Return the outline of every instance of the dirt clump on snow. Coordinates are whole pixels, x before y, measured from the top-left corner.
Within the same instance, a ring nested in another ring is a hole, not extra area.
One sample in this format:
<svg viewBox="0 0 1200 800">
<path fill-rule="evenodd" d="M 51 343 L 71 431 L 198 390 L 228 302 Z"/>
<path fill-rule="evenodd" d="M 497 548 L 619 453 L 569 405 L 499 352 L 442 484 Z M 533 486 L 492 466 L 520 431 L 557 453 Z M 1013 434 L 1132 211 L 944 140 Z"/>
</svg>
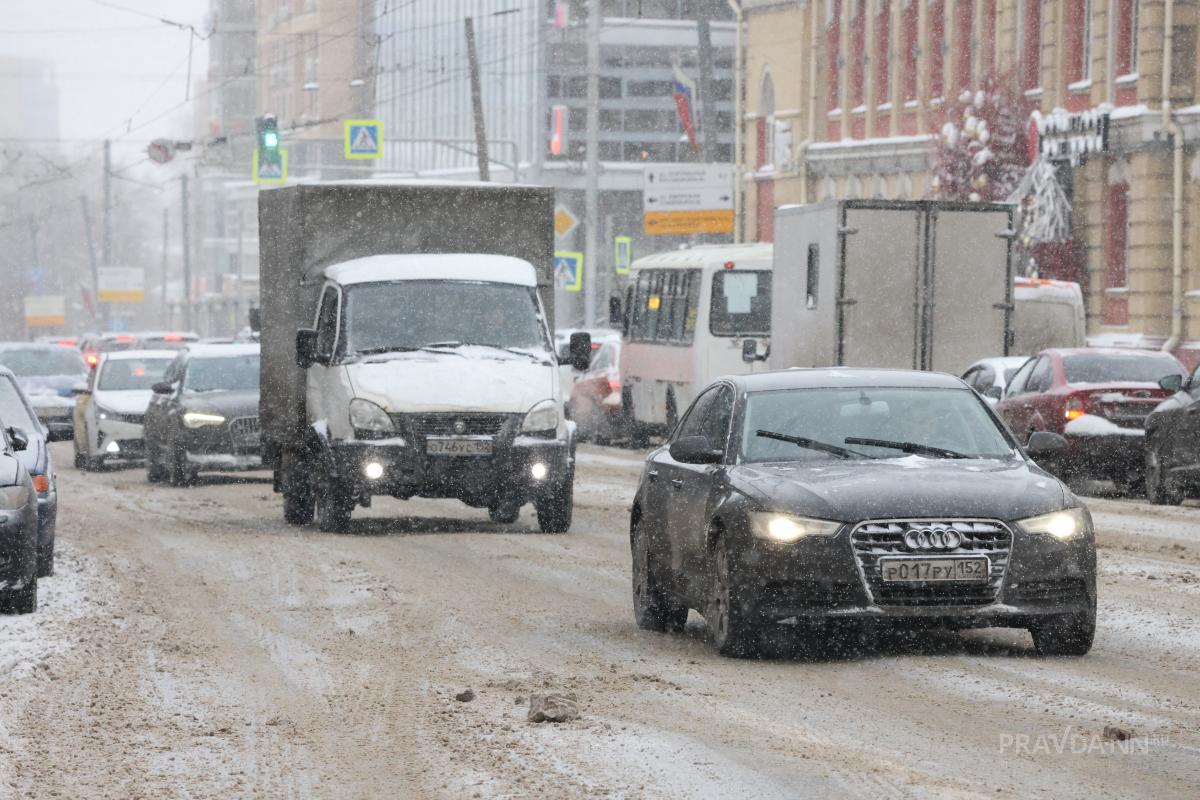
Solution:
<svg viewBox="0 0 1200 800">
<path fill-rule="evenodd" d="M 528 721 L 533 723 L 552 722 L 564 722 L 580 718 L 580 710 L 578 700 L 574 694 L 550 693 L 531 693 L 529 700 Z"/>
</svg>

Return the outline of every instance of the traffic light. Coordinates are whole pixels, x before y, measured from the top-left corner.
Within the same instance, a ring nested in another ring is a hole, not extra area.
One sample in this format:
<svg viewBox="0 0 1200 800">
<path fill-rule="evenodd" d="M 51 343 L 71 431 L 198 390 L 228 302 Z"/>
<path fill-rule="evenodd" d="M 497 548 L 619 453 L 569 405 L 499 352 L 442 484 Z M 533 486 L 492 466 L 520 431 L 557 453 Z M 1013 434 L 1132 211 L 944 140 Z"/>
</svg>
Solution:
<svg viewBox="0 0 1200 800">
<path fill-rule="evenodd" d="M 286 179 L 285 155 L 279 146 L 280 140 L 275 115 L 267 114 L 256 118 L 256 122 L 255 180 L 262 182 L 280 182 Z"/>
<path fill-rule="evenodd" d="M 274 154 L 278 152 L 279 140 L 276 117 L 269 114 L 256 118 L 256 126 L 260 156 Z"/>
</svg>

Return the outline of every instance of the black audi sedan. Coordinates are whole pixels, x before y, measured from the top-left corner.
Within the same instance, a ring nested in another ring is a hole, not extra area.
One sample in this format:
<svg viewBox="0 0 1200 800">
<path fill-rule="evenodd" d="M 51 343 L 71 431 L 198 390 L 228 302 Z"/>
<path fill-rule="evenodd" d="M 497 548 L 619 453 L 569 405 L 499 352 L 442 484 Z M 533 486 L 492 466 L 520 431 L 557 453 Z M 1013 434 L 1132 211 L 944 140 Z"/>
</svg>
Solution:
<svg viewBox="0 0 1200 800">
<path fill-rule="evenodd" d="M 30 475 L 18 456 L 29 444 L 25 432 L 16 426 L 0 427 L 0 612 L 24 614 L 35 612 L 37 605 L 37 546 L 38 524 L 37 495 Z"/>
<path fill-rule="evenodd" d="M 790 370 L 719 379 L 697 396 L 666 444 L 648 456 L 631 513 L 632 582 L 636 622 L 645 630 L 681 630 L 691 608 L 705 616 L 718 651 L 727 655 L 753 655 L 778 622 L 813 635 L 846 629 L 1015 627 L 1028 629 L 1041 654 L 1084 655 L 1092 645 L 1096 615 L 1096 556 L 1091 514 L 1064 484 L 1033 462 L 1059 454 L 1066 446 L 1060 435 L 1040 431 L 1022 448 L 980 396 L 955 376 L 908 371 L 835 368 Z"/>
<path fill-rule="evenodd" d="M 1174 394 L 1159 404 L 1145 421 L 1145 443 L 1146 491 L 1148 499 L 1155 504 L 1180 505 L 1187 496 L 1200 496 L 1200 365 L 1186 378 L 1176 375 L 1166 376 L 1159 381 L 1160 387 Z"/>
<path fill-rule="evenodd" d="M 147 479 L 153 483 L 167 479 L 174 486 L 189 486 L 201 471 L 233 471 L 259 468 L 261 464 L 259 437 L 259 344 L 196 344 L 182 351 L 165 371 L 162 381 L 153 385 L 153 396 L 144 419 L 144 432 Z"/>
</svg>

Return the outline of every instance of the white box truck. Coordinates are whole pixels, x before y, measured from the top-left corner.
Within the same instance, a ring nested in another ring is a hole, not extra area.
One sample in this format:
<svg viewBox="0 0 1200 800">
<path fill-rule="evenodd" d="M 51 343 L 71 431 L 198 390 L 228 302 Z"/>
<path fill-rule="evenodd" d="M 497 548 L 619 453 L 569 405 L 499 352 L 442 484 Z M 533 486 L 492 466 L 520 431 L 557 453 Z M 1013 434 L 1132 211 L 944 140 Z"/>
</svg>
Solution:
<svg viewBox="0 0 1200 800">
<path fill-rule="evenodd" d="M 1013 206 L 1003 204 L 910 201 L 845 200 L 776 209 L 770 364 L 773 368 L 839 366 L 909 368 L 958 374 L 981 357 L 1007 355 L 1012 344 L 1013 280 L 1011 257 Z"/>
<path fill-rule="evenodd" d="M 468 183 L 351 182 L 300 185 L 269 190 L 259 194 L 262 375 L 260 412 L 264 463 L 274 470 L 274 489 L 283 495 L 286 520 L 301 525 L 316 517 L 322 531 L 344 531 L 356 505 L 369 505 L 373 496 L 454 498 L 488 510 L 493 522 L 514 522 L 523 504 L 533 502 L 543 531 L 566 531 L 573 515 L 574 427 L 561 414 L 559 371 L 552 338 L 553 189 Z M 572 356 L 585 367 L 591 349 L 584 333 L 574 338 Z"/>
</svg>

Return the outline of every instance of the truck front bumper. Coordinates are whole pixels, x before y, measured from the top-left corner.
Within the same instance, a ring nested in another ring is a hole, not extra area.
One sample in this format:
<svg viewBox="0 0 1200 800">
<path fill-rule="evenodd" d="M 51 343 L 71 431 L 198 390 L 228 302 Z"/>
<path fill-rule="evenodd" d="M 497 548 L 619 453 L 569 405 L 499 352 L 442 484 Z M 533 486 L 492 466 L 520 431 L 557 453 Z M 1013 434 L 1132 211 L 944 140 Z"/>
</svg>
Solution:
<svg viewBox="0 0 1200 800">
<path fill-rule="evenodd" d="M 382 442 L 343 442 L 332 445 L 338 477 L 353 485 L 359 496 L 381 495 L 459 499 L 470 505 L 482 507 L 500 501 L 526 502 L 570 479 L 573 471 L 573 449 L 567 439 L 551 439 L 529 436 L 519 436 L 510 441 L 495 440 L 491 455 L 453 456 L 427 455 L 422 444 L 403 440 L 389 440 Z"/>
</svg>

